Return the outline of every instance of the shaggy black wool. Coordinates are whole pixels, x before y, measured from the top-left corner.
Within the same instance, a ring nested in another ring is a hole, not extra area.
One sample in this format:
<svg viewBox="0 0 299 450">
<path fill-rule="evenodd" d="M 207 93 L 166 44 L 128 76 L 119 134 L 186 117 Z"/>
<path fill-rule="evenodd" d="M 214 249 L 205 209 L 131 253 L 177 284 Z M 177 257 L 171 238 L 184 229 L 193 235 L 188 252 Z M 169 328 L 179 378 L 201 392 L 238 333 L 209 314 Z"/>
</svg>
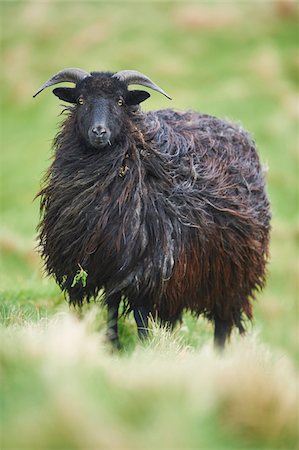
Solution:
<svg viewBox="0 0 299 450">
<path fill-rule="evenodd" d="M 251 302 L 257 290 L 264 286 L 269 241 L 270 223 L 269 203 L 266 195 L 264 175 L 254 143 L 248 134 L 237 125 L 213 117 L 192 112 L 176 112 L 170 109 L 145 113 L 136 108 L 129 112 L 120 134 L 113 144 L 99 152 L 85 146 L 76 125 L 76 107 L 68 108 L 67 117 L 54 143 L 54 160 L 49 170 L 41 194 L 41 221 L 39 227 L 40 247 L 48 273 L 53 275 L 60 286 L 68 295 L 70 302 L 77 305 L 96 297 L 103 288 L 106 300 L 118 292 L 131 309 L 145 304 L 150 312 L 165 322 L 173 324 L 180 318 L 184 310 L 189 310 L 196 315 L 203 314 L 211 320 L 218 316 L 227 323 L 230 331 L 235 324 L 243 332 L 242 317 L 252 318 Z M 88 274 L 86 287 L 79 283 L 71 287 L 79 264 Z"/>
</svg>

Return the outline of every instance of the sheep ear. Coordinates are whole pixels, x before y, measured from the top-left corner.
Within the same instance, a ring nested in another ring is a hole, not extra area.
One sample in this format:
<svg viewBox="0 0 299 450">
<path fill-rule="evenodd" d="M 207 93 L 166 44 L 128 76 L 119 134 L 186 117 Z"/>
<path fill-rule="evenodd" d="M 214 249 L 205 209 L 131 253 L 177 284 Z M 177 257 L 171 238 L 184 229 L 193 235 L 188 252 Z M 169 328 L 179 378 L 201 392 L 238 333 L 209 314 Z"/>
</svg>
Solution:
<svg viewBox="0 0 299 450">
<path fill-rule="evenodd" d="M 126 103 L 129 105 L 136 105 L 142 102 L 151 96 L 150 95 L 148 92 L 140 90 L 132 90 L 134 91 L 129 91 L 126 97 Z"/>
<path fill-rule="evenodd" d="M 60 99 L 67 102 L 72 103 L 76 103 L 79 96 L 76 88 L 65 88 L 61 87 L 59 88 L 55 88 L 53 91 L 54 95 L 58 97 Z"/>
</svg>

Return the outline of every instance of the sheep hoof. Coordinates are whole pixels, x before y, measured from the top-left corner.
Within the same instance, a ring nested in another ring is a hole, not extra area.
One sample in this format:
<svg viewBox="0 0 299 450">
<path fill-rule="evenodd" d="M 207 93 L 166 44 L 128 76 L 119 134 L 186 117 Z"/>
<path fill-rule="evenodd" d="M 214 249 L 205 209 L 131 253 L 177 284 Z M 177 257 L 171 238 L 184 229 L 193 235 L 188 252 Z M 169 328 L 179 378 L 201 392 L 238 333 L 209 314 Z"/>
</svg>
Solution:
<svg viewBox="0 0 299 450">
<path fill-rule="evenodd" d="M 143 307 L 139 307 L 134 309 L 134 316 L 137 327 L 138 332 L 138 336 L 141 341 L 143 341 L 148 338 L 148 315 L 149 313 L 147 308 Z"/>
<path fill-rule="evenodd" d="M 215 325 L 214 338 L 214 346 L 217 351 L 222 352 L 224 351 L 226 341 L 230 334 L 231 328 L 228 324 L 227 321 L 221 319 L 217 316 L 215 316 L 214 321 Z"/>
<path fill-rule="evenodd" d="M 115 330 L 108 330 L 106 335 L 107 339 L 113 350 L 120 350 L 121 348 L 119 339 L 118 335 L 113 331 Z"/>
<path fill-rule="evenodd" d="M 148 337 L 149 333 L 148 334 L 148 329 L 143 327 L 139 327 L 141 328 L 138 328 L 138 336 L 141 341 L 145 341 Z"/>
</svg>

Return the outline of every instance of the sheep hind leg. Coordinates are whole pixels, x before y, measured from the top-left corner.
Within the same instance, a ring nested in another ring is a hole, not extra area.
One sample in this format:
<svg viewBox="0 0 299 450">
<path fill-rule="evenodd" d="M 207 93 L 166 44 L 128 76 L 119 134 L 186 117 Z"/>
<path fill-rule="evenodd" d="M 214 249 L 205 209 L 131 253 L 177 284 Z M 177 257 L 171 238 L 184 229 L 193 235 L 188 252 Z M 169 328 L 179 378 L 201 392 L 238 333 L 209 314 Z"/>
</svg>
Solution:
<svg viewBox="0 0 299 450">
<path fill-rule="evenodd" d="M 121 295 L 117 294 L 116 295 L 109 297 L 106 301 L 108 309 L 107 328 L 107 332 L 106 334 L 109 341 L 115 349 L 120 349 L 120 344 L 118 332 L 118 315 L 120 300 L 120 296 Z"/>
<path fill-rule="evenodd" d="M 138 333 L 139 338 L 142 340 L 146 339 L 148 336 L 148 318 L 149 312 L 147 308 L 143 307 L 138 307 L 134 309 L 134 316 L 137 327 Z"/>
<path fill-rule="evenodd" d="M 225 344 L 228 337 L 230 336 L 231 332 L 231 328 L 230 324 L 226 321 L 222 319 L 217 315 L 215 315 L 214 320 L 214 326 L 215 324 L 214 333 L 214 345 L 217 350 L 222 351 L 224 350 Z"/>
<path fill-rule="evenodd" d="M 175 317 L 167 320 L 162 320 L 161 323 L 162 327 L 164 327 L 167 331 L 172 332 L 173 332 L 177 324 L 182 322 L 181 314 L 179 317 Z"/>
</svg>

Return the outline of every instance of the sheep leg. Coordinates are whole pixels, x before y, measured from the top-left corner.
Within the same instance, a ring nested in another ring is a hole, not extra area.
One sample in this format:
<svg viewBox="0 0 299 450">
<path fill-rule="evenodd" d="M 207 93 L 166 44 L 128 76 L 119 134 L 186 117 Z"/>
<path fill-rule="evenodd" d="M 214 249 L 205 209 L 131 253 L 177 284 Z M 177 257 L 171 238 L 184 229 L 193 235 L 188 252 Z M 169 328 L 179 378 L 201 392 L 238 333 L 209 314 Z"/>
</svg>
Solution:
<svg viewBox="0 0 299 450">
<path fill-rule="evenodd" d="M 110 297 L 106 300 L 108 308 L 107 331 L 107 336 L 108 340 L 112 343 L 113 347 L 120 349 L 120 345 L 118 331 L 118 313 L 120 301 L 120 296 L 121 295 L 117 294 L 115 295 Z"/>
<path fill-rule="evenodd" d="M 134 316 L 137 327 L 139 339 L 143 340 L 148 337 L 148 316 L 149 312 L 147 308 L 143 307 L 139 307 L 134 309 Z"/>
<path fill-rule="evenodd" d="M 231 328 L 228 323 L 228 322 L 222 319 L 217 315 L 215 315 L 214 320 L 215 327 L 214 330 L 214 344 L 215 348 L 221 351 L 224 349 L 226 340 L 229 336 L 230 334 Z"/>
<path fill-rule="evenodd" d="M 162 319 L 161 321 L 161 325 L 166 328 L 166 330 L 173 332 L 178 322 L 182 323 L 182 315 L 181 313 L 177 313 L 177 314 L 168 319 Z"/>
</svg>

